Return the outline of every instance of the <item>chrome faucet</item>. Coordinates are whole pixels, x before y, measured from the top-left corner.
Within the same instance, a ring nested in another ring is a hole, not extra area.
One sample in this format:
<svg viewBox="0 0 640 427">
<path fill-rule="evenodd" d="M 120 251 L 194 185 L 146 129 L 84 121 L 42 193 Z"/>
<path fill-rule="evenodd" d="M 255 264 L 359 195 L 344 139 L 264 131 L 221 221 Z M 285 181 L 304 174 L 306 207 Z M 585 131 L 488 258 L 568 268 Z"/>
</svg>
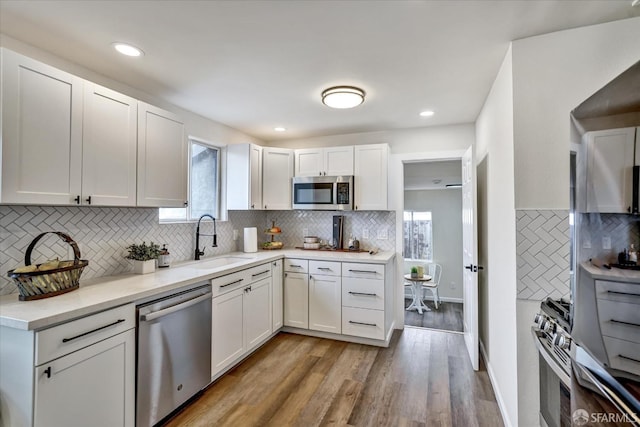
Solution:
<svg viewBox="0 0 640 427">
<path fill-rule="evenodd" d="M 217 247 L 216 221 L 214 217 L 208 214 L 204 214 L 199 218 L 196 231 L 195 260 L 200 260 L 200 256 L 205 254 L 204 249 L 201 252 L 199 248 L 200 227 L 200 223 L 203 218 L 208 217 L 212 219 L 214 227 L 214 231 L 213 235 L 208 235 L 202 234 L 208 236 L 213 236 L 213 242 L 212 247 Z"/>
</svg>

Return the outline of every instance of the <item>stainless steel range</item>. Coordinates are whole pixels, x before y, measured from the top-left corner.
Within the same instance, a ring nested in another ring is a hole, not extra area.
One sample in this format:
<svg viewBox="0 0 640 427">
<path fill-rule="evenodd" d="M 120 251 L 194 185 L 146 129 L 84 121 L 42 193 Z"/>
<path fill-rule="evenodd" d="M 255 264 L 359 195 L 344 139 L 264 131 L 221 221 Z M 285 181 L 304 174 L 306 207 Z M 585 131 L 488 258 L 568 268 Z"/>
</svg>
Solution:
<svg viewBox="0 0 640 427">
<path fill-rule="evenodd" d="M 534 317 L 534 324 L 531 329 L 534 337 L 534 341 L 539 353 L 540 381 L 540 426 L 556 427 L 571 426 L 571 362 L 570 351 L 573 344 L 569 331 L 571 326 L 570 309 L 570 304 L 565 301 L 554 300 L 547 298 L 541 305 L 540 312 Z"/>
</svg>

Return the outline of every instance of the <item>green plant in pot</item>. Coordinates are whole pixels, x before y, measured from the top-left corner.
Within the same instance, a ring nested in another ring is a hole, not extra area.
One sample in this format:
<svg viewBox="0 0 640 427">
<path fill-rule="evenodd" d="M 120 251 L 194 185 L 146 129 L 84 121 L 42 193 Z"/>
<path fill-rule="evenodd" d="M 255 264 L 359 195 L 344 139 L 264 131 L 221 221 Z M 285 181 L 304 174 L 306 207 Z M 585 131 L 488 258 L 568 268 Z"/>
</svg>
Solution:
<svg viewBox="0 0 640 427">
<path fill-rule="evenodd" d="M 151 242 L 148 246 L 145 241 L 141 244 L 132 244 L 126 248 L 129 252 L 126 258 L 132 260 L 134 264 L 134 272 L 137 274 L 147 274 L 155 271 L 156 260 L 160 252 L 160 246 Z"/>
<path fill-rule="evenodd" d="M 410 274 L 411 272 L 411 278 L 418 278 L 418 268 L 414 266 L 415 267 L 411 267 Z"/>
</svg>

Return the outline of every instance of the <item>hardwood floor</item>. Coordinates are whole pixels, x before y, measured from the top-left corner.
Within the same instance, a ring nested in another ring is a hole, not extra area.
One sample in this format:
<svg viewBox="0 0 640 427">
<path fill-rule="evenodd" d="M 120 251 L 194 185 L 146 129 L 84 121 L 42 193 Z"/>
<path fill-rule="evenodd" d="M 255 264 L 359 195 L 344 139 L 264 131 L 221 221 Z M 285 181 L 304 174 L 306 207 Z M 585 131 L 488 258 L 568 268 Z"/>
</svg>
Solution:
<svg viewBox="0 0 640 427">
<path fill-rule="evenodd" d="M 410 326 L 421 327 L 458 332 L 463 332 L 463 307 L 462 303 L 443 302 L 439 304 L 439 308 L 435 311 L 433 301 L 425 301 L 432 311 L 420 314 L 415 310 L 405 311 L 405 325 Z M 412 300 L 409 298 L 405 298 L 405 308 L 409 306 Z"/>
<path fill-rule="evenodd" d="M 353 426 L 502 426 L 502 419 L 484 365 L 478 373 L 473 371 L 467 355 L 463 335 L 416 328 L 407 328 L 402 331 L 395 331 L 389 349 L 290 334 L 281 333 L 246 360 L 208 388 L 199 398 L 168 422 L 167 426 L 323 426 L 330 425 Z"/>
</svg>

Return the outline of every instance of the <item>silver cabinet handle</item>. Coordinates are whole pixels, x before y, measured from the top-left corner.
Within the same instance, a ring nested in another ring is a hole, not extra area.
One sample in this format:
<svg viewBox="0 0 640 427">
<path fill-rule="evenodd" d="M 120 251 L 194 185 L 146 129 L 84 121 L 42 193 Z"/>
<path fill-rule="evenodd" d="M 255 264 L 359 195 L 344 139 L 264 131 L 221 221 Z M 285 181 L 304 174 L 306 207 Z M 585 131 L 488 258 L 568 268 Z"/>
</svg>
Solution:
<svg viewBox="0 0 640 427">
<path fill-rule="evenodd" d="M 612 294 L 629 296 L 638 297 L 640 297 L 640 294 L 631 293 L 625 292 L 614 291 L 608 290 L 607 293 Z"/>
<path fill-rule="evenodd" d="M 213 293 L 207 293 L 207 294 L 194 298 L 182 303 L 171 306 L 165 309 L 160 310 L 141 316 L 141 321 L 150 321 L 184 309 L 199 303 L 203 301 L 211 299 Z"/>
<path fill-rule="evenodd" d="M 377 296 L 377 294 L 375 293 L 369 293 L 355 292 L 349 291 L 348 293 L 352 295 L 367 296 Z"/>
<path fill-rule="evenodd" d="M 616 320 L 614 319 L 609 320 L 613 323 L 620 324 L 637 327 L 640 327 L 640 324 L 629 322 Z"/>
<path fill-rule="evenodd" d="M 245 279 L 240 279 L 235 281 L 224 285 L 220 285 L 219 288 L 223 288 L 229 286 L 242 282 Z"/>
<path fill-rule="evenodd" d="M 269 271 L 271 270 L 266 270 L 259 273 L 253 274 L 252 274 L 251 278 L 259 276 L 263 274 L 271 272 Z"/>
<path fill-rule="evenodd" d="M 118 319 L 118 320 L 114 322 L 97 328 L 69 338 L 63 338 L 61 342 L 66 343 L 85 336 L 102 330 L 116 325 L 120 323 L 125 322 L 125 319 Z"/>
<path fill-rule="evenodd" d="M 299 265 L 290 264 L 289 267 L 296 268 L 303 268 L 301 267 L 303 266 Z"/>
<path fill-rule="evenodd" d="M 328 271 L 332 271 L 332 269 L 327 267 L 318 267 L 318 270 Z"/>
<path fill-rule="evenodd" d="M 352 321 L 350 319 L 349 323 L 354 324 L 369 326 L 371 326 L 376 327 L 377 325 L 378 324 L 362 322 Z"/>
<path fill-rule="evenodd" d="M 350 269 L 347 271 L 355 273 L 365 273 L 376 274 L 377 272 L 378 271 L 361 270 L 354 270 Z"/>
</svg>

